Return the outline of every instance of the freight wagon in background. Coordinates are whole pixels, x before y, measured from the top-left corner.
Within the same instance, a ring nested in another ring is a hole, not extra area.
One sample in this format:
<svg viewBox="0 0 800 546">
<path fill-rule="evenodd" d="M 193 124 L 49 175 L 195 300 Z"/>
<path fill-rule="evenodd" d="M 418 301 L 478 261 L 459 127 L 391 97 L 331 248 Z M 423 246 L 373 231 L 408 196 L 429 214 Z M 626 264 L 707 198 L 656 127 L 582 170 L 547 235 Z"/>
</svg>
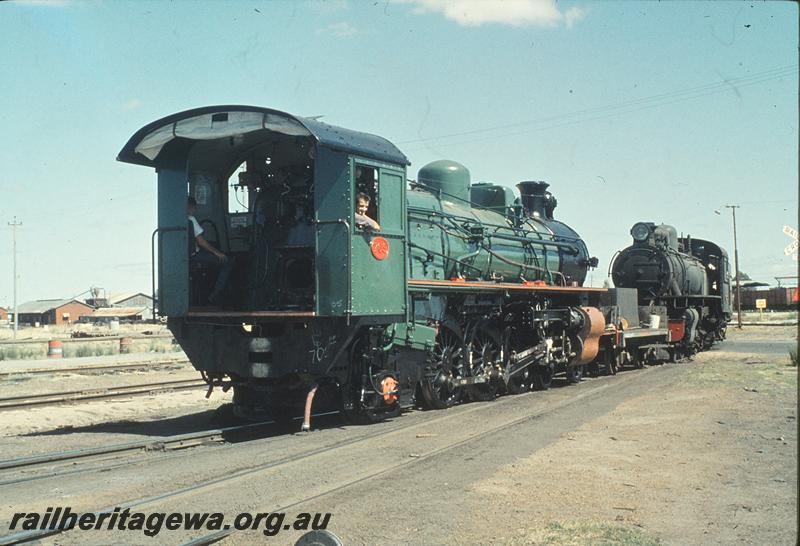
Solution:
<svg viewBox="0 0 800 546">
<path fill-rule="evenodd" d="M 741 308 L 748 310 L 756 310 L 756 300 L 761 299 L 765 299 L 769 310 L 798 310 L 798 287 L 775 287 L 767 289 L 741 289 Z"/>
</svg>

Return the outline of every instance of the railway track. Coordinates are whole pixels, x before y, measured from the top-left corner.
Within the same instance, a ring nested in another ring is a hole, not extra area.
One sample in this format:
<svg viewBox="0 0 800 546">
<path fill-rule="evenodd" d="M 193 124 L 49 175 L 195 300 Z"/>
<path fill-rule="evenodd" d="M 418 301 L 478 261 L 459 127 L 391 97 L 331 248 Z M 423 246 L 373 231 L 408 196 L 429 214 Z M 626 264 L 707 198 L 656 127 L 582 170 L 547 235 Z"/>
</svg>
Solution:
<svg viewBox="0 0 800 546">
<path fill-rule="evenodd" d="M 34 339 L 22 339 L 4 340 L 0 342 L 0 347 L 16 345 L 45 344 L 52 340 L 56 340 L 65 343 L 107 342 L 119 341 L 120 339 L 127 338 L 136 341 L 163 339 L 175 339 L 172 333 L 163 333 L 162 334 L 142 335 L 116 335 L 112 336 L 62 337 L 58 336 Z"/>
<path fill-rule="evenodd" d="M 196 389 L 207 385 L 202 379 L 186 379 L 133 385 L 108 387 L 100 389 L 84 389 L 80 390 L 0 398 L 0 412 L 36 406 L 54 405 L 141 395 L 151 395 L 160 393 Z"/>
<path fill-rule="evenodd" d="M 220 428 L 164 437 L 157 440 L 143 440 L 82 449 L 68 450 L 10 459 L 0 461 L 0 472 L 9 471 L 25 471 L 47 465 L 57 465 L 61 463 L 75 464 L 79 461 L 83 462 L 92 460 L 146 452 L 154 453 L 175 452 L 199 446 L 226 442 L 230 436 L 237 435 L 237 442 L 250 433 L 255 436 L 259 431 L 267 430 L 277 424 L 273 419 L 240 425 Z M 0 485 L 5 485 L 46 478 L 62 476 L 62 471 L 48 474 L 36 475 L 20 479 L 0 480 Z M 312 414 L 315 419 L 335 414 L 339 412 L 324 412 Z M 114 464 L 99 470 L 106 471 L 118 465 Z M 69 474 L 82 471 L 70 467 Z M 303 418 L 299 416 L 294 419 L 299 421 Z"/>
<path fill-rule="evenodd" d="M 314 501 L 342 490 L 392 473 L 409 465 L 413 465 L 466 445 L 476 440 L 540 417 L 599 394 L 610 388 L 621 386 L 654 368 L 647 368 L 635 374 L 629 374 L 612 382 L 604 381 L 583 391 L 537 410 L 524 412 L 516 411 L 539 392 L 501 398 L 490 404 L 468 404 L 440 412 L 424 419 L 411 422 L 401 420 L 387 423 L 379 430 L 369 430 L 364 434 L 323 445 L 318 444 L 300 452 L 214 477 L 206 477 L 203 482 L 145 497 L 114 504 L 94 511 L 95 514 L 110 513 L 116 508 L 140 509 L 169 502 L 217 489 L 222 484 L 229 485 L 249 479 L 255 479 L 260 473 L 280 471 L 295 465 L 303 466 L 315 459 L 327 456 L 341 457 L 346 450 L 373 441 L 395 442 L 395 436 L 418 429 L 428 430 L 434 426 L 452 432 L 453 440 L 449 441 L 450 434 L 440 434 L 439 446 L 400 461 L 390 460 L 366 475 L 356 469 L 357 476 L 326 484 L 321 491 L 312 492 L 278 507 L 270 506 L 263 512 L 283 512 L 303 503 Z M 497 409 L 507 415 L 497 423 L 472 433 L 453 426 L 467 416 L 485 411 L 489 408 Z M 0 546 L 25 543 L 66 532 L 58 529 L 19 532 L 0 538 Z M 192 539 L 185 544 L 195 546 L 215 543 L 236 532 L 233 528 Z"/>
<path fill-rule="evenodd" d="M 422 453 L 416 453 L 404 460 L 386 465 L 375 471 L 353 478 L 334 483 L 318 493 L 306 496 L 277 507 L 260 507 L 256 512 L 285 513 L 298 506 L 308 503 L 313 502 L 355 486 L 391 475 L 406 467 L 417 465 L 434 457 L 465 446 L 480 439 L 511 428 L 528 421 L 536 419 L 590 396 L 595 395 L 609 388 L 611 384 L 602 384 L 577 395 L 548 407 L 508 420 L 502 423 L 451 442 L 446 442 L 439 447 Z M 181 544 L 181 546 L 205 546 L 217 543 L 236 533 L 237 529 L 224 529 L 195 538 Z M 427 426 L 427 421 L 414 426 Z"/>
<path fill-rule="evenodd" d="M 58 463 L 83 459 L 89 459 L 109 455 L 115 455 L 136 452 L 178 450 L 192 447 L 206 443 L 224 441 L 224 435 L 234 432 L 240 432 L 257 429 L 265 426 L 274 424 L 274 421 L 264 421 L 240 426 L 228 427 L 166 437 L 159 440 L 149 440 L 116 444 L 92 448 L 55 452 L 34 456 L 17 458 L 0 461 L 0 470 L 31 468 L 46 464 Z"/>
<path fill-rule="evenodd" d="M 151 359 L 117 364 L 103 365 L 95 365 L 71 367 L 53 367 L 45 368 L 23 369 L 0 372 L 0 378 L 22 375 L 45 375 L 68 374 L 82 374 L 92 372 L 96 372 L 158 368 L 173 365 L 184 365 L 189 363 L 189 359 L 181 358 L 180 359 L 162 360 Z"/>
<path fill-rule="evenodd" d="M 89 470 L 98 471 L 107 471 L 122 465 L 129 464 L 130 459 L 119 460 L 121 456 L 146 453 L 173 453 L 200 446 L 224 443 L 227 436 L 237 434 L 255 434 L 276 424 L 270 420 L 236 426 L 212 429 L 166 437 L 156 440 L 146 440 L 122 443 L 83 449 L 68 450 L 0 461 L 0 473 L 11 472 L 27 472 L 48 465 L 58 466 L 63 463 L 69 465 L 67 472 L 56 472 L 13 477 L 5 479 L 0 478 L 0 485 L 8 485 L 63 476 Z M 113 463 L 100 468 L 74 468 L 75 464 L 107 459 L 112 459 Z"/>
</svg>

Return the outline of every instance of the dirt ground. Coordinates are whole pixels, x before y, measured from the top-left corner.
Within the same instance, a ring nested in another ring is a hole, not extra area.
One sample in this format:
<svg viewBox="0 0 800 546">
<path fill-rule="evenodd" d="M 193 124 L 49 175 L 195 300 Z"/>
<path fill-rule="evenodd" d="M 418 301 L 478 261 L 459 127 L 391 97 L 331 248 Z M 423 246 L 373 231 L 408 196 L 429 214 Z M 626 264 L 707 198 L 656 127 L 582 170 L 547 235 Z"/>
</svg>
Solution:
<svg viewBox="0 0 800 546">
<path fill-rule="evenodd" d="M 176 434 L 216 426 L 214 414 L 218 407 L 231 401 L 232 392 L 224 393 L 217 388 L 208 399 L 204 385 L 196 389 L 84 402 L 7 410 L 0 415 L 0 443 L 5 444 L 0 451 L 2 458 L 26 456 L 46 451 L 80 448 L 95 445 L 100 440 L 108 443 L 123 442 L 156 433 L 162 422 L 173 422 L 173 427 L 163 433 Z M 117 371 L 92 374 L 20 375 L 0 380 L 0 398 L 32 394 L 103 389 L 116 386 L 148 384 L 156 382 L 199 379 L 201 375 L 188 364 L 176 363 L 150 370 Z M 178 426 L 184 416 L 197 416 L 186 420 L 185 426 Z M 107 431 L 99 438 L 98 431 Z"/>
<path fill-rule="evenodd" d="M 653 367 L 621 389 L 616 383 L 640 372 L 624 372 L 609 381 L 612 386 L 601 396 L 586 400 L 497 435 L 472 443 L 468 448 L 392 477 L 392 497 L 373 484 L 303 506 L 303 510 L 335 511 L 332 529 L 348 544 L 422 544 L 437 545 L 510 544 L 514 545 L 797 544 L 797 368 L 789 365 L 788 347 L 796 347 L 796 327 L 752 327 L 729 331 L 729 341 L 687 363 Z M 230 543 L 245 544 L 247 536 Z"/>
<path fill-rule="evenodd" d="M 366 427 L 330 426 L 307 437 L 286 435 L 218 446 L 167 458 L 143 459 L 108 472 L 80 474 L 8 488 L 0 516 L 22 507 L 49 506 L 67 500 L 80 510 L 162 492 L 264 462 L 273 461 L 345 438 L 357 438 L 399 425 L 413 425 L 394 434 L 355 444 L 248 476 L 238 482 L 165 502 L 161 509 L 182 511 L 265 512 L 292 505 L 290 512 L 331 512 L 330 529 L 349 545 L 435 545 L 510 544 L 514 545 L 797 544 L 797 368 L 790 365 L 788 349 L 796 346 L 796 326 L 730 328 L 729 341 L 687 363 L 661 365 L 585 381 L 579 385 L 500 399 L 493 403 L 465 405 L 442 412 L 412 412 L 395 421 Z M 72 445 L 119 441 L 120 435 L 158 435 L 158 427 L 200 426 L 226 398 L 203 399 L 195 392 L 50 409 L 13 416 L 15 425 L 0 442 L 2 459 Z M 137 533 L 88 534 L 57 538 L 54 543 L 140 543 Z M 291 530 L 270 538 L 244 531 L 225 540 L 223 544 L 293 544 L 300 534 Z M 97 377 L 98 384 L 144 380 L 132 373 Z M 180 544 L 193 536 L 176 533 L 159 535 L 159 543 Z M 188 374 L 185 369 L 164 370 L 163 375 Z M 45 379 L 36 379 L 29 387 L 46 388 Z M 382 468 L 395 468 L 390 475 L 381 476 Z"/>
<path fill-rule="evenodd" d="M 793 327 L 753 328 L 730 332 L 730 341 L 688 363 L 680 380 L 666 389 L 643 393 L 573 431 L 566 432 L 556 443 L 500 469 L 491 477 L 476 483 L 466 492 L 473 505 L 480 505 L 481 517 L 463 533 L 476 543 L 503 544 L 656 544 L 663 541 L 672 544 L 796 544 L 797 533 L 797 368 L 789 367 L 787 353 L 733 352 L 731 345 L 740 341 L 778 343 L 797 337 Z M 495 529 L 488 534 L 484 520 L 492 521 Z"/>
</svg>

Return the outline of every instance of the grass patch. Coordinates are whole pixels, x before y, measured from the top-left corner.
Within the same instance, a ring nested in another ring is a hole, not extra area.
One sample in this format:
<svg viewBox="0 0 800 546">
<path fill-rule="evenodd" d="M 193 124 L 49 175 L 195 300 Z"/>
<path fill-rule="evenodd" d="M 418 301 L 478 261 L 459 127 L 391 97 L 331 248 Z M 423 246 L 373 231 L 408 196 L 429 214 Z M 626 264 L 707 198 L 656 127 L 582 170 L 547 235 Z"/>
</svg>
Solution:
<svg viewBox="0 0 800 546">
<path fill-rule="evenodd" d="M 7 347 L 0 347 L 0 361 L 7 360 L 41 359 L 46 357 L 46 349 L 39 347 L 11 346 Z"/>
<path fill-rule="evenodd" d="M 796 391 L 797 372 L 788 365 L 786 357 L 778 355 L 752 355 L 704 353 L 701 358 L 685 364 L 687 372 L 681 379 L 681 383 L 698 387 L 727 388 L 738 390 L 754 390 L 765 393 L 783 393 Z"/>
<path fill-rule="evenodd" d="M 148 347 L 147 352 L 154 353 L 160 353 L 179 352 L 181 349 L 179 345 L 167 339 L 162 339 L 158 340 L 151 340 Z"/>
<path fill-rule="evenodd" d="M 169 346 L 161 342 L 154 340 L 149 343 L 148 352 L 155 353 L 164 353 L 169 350 Z"/>
<path fill-rule="evenodd" d="M 797 351 L 796 349 L 794 350 L 790 350 L 789 353 L 790 364 L 789 365 L 793 367 L 797 367 L 798 366 L 797 359 Z"/>
<path fill-rule="evenodd" d="M 540 529 L 528 529 L 523 536 L 516 537 L 509 543 L 514 545 L 537 546 L 553 545 L 560 546 L 656 546 L 663 544 L 659 539 L 648 536 L 638 530 L 627 527 L 600 522 L 552 522 Z"/>
<path fill-rule="evenodd" d="M 87 345 L 77 345 L 74 349 L 70 348 L 64 351 L 64 357 L 76 357 L 81 358 L 86 357 L 93 356 L 94 350 L 91 346 Z"/>
<path fill-rule="evenodd" d="M 63 354 L 64 358 L 80 358 L 96 356 L 104 356 L 117 354 L 118 350 L 116 342 L 109 342 L 107 343 L 97 342 L 92 343 L 78 344 L 64 344 L 63 349 Z"/>
</svg>

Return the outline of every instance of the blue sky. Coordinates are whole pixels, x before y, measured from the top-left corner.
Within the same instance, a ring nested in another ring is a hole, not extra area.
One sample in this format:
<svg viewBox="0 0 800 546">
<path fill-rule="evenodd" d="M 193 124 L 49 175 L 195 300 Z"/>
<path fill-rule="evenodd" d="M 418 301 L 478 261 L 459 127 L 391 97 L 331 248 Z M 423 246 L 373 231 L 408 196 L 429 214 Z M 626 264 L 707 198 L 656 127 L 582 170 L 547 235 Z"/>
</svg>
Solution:
<svg viewBox="0 0 800 546">
<path fill-rule="evenodd" d="M 673 224 L 679 231 L 719 242 L 733 251 L 730 211 L 719 207 L 736 202 L 741 269 L 760 281 L 796 272 L 796 262 L 782 254 L 790 239 L 780 231 L 785 224 L 797 228 L 798 178 L 797 5 L 787 2 L 592 2 L 420 0 L 237 2 L 79 2 L 69 0 L 0 3 L 0 78 L 4 94 L 0 114 L 0 306 L 12 301 L 11 220 L 14 215 L 24 223 L 18 231 L 19 300 L 74 296 L 96 285 L 110 292 L 150 290 L 150 236 L 155 224 L 155 176 L 152 170 L 114 161 L 128 137 L 148 122 L 177 111 L 209 104 L 254 104 L 308 116 L 323 115 L 326 122 L 382 135 L 396 143 L 412 160 L 409 177 L 430 160 L 449 158 L 467 165 L 475 182 L 486 180 L 511 186 L 522 180 L 547 180 L 560 203 L 555 215 L 576 229 L 602 263 L 591 279 L 599 286 L 614 252 L 629 244 L 631 224 L 643 220 Z"/>
</svg>

